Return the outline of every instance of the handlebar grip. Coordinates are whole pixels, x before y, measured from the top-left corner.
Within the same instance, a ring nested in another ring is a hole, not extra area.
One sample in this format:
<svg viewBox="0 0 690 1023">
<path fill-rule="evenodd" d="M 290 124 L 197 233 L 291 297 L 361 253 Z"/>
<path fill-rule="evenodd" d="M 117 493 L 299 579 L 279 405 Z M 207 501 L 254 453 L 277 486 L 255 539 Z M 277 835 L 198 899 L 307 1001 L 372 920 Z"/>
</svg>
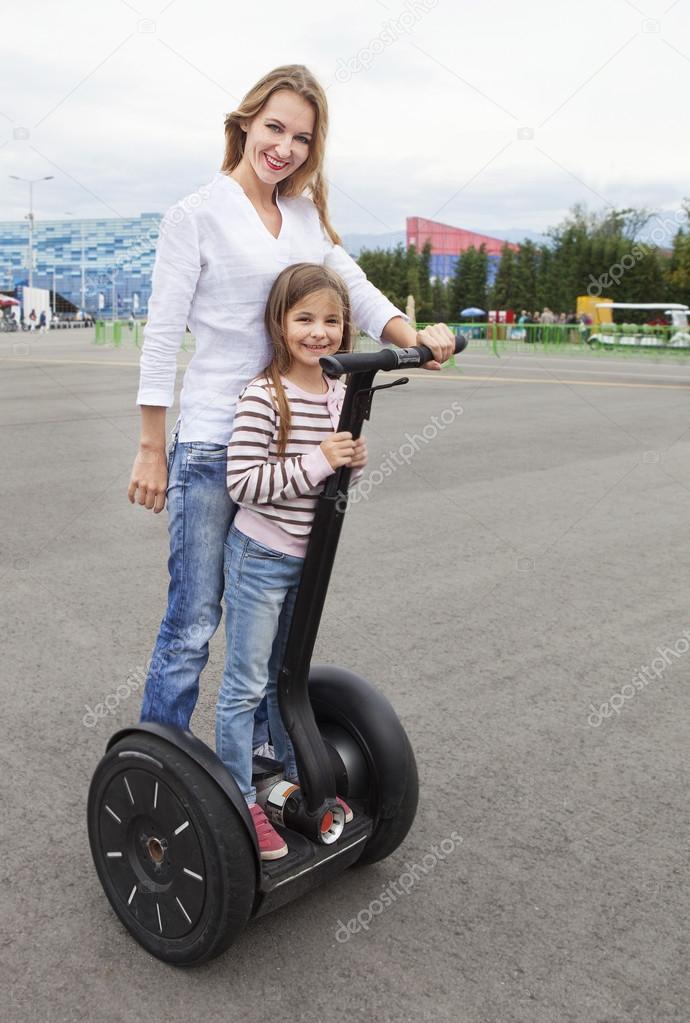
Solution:
<svg viewBox="0 0 690 1023">
<path fill-rule="evenodd" d="M 366 352 L 344 353 L 320 358 L 320 364 L 327 376 L 336 378 L 344 374 L 365 371 L 387 371 L 403 367 L 414 367 L 423 365 L 435 358 L 428 346 L 420 345 L 407 348 L 386 347 L 376 352 Z M 469 340 L 464 335 L 456 336 L 455 355 L 466 349 Z"/>
<path fill-rule="evenodd" d="M 391 370 L 397 368 L 396 349 L 392 348 L 383 348 L 379 351 L 373 352 L 358 352 L 337 354 L 320 358 L 319 362 L 325 373 L 331 377 L 338 377 L 343 374 L 370 370 Z"/>
</svg>

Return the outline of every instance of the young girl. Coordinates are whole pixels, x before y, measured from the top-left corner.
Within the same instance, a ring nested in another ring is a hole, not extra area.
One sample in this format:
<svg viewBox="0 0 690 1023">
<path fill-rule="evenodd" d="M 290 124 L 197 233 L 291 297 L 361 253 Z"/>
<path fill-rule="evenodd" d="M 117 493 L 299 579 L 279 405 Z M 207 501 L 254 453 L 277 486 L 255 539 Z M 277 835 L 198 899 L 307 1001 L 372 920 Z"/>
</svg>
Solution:
<svg viewBox="0 0 690 1023">
<path fill-rule="evenodd" d="M 301 263 L 283 269 L 272 286 L 264 320 L 275 351 L 268 367 L 245 388 L 238 400 L 233 433 L 228 447 L 227 480 L 230 497 L 239 507 L 225 547 L 226 663 L 217 706 L 216 741 L 218 755 L 232 773 L 249 806 L 256 830 L 262 859 L 277 859 L 289 851 L 258 805 L 252 781 L 252 737 L 254 713 L 266 691 L 275 758 L 283 763 L 286 779 L 298 781 L 294 752 L 282 722 L 277 699 L 277 675 L 282 661 L 317 498 L 327 477 L 344 465 L 359 469 L 367 463 L 364 439 L 353 440 L 350 433 L 336 431 L 345 388 L 342 382 L 325 378 L 319 363 L 320 357 L 350 350 L 352 330 L 348 288 L 336 273 L 320 265 Z M 347 819 L 351 819 L 351 809 L 340 799 Z"/>
</svg>

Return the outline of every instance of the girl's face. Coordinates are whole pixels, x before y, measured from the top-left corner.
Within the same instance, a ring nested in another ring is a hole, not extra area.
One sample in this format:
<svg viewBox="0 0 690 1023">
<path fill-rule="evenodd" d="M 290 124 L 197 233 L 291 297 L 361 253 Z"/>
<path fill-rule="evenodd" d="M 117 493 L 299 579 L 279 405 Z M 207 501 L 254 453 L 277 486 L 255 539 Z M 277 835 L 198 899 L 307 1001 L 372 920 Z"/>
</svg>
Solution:
<svg viewBox="0 0 690 1023">
<path fill-rule="evenodd" d="M 311 368 L 318 366 L 318 358 L 336 353 L 341 345 L 344 326 L 343 314 L 338 296 L 330 289 L 324 289 L 311 294 L 292 307 L 286 315 L 285 332 L 287 346 L 291 357 L 291 363 Z"/>
<path fill-rule="evenodd" d="M 272 186 L 294 173 L 308 158 L 314 130 L 315 114 L 313 106 L 307 101 L 290 89 L 282 89 L 271 95 L 260 112 L 250 121 L 242 123 L 241 127 L 246 131 L 246 137 L 243 162 L 248 162 L 255 174 L 264 184 Z"/>
</svg>

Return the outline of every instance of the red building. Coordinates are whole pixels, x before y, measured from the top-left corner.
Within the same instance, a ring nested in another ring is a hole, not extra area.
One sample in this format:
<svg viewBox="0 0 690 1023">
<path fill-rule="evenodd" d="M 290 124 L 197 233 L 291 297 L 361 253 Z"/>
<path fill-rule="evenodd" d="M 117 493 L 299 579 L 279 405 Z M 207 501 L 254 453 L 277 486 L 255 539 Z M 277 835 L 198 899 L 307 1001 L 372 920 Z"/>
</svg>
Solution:
<svg viewBox="0 0 690 1023">
<path fill-rule="evenodd" d="M 452 276 L 459 254 L 471 247 L 479 248 L 483 244 L 489 257 L 489 281 L 493 279 L 504 241 L 496 238 L 419 217 L 407 217 L 406 222 L 406 236 L 407 246 L 414 245 L 419 252 L 429 240 L 432 244 L 431 265 L 431 273 L 444 279 Z M 511 249 L 518 251 L 519 245 L 509 243 Z"/>
</svg>

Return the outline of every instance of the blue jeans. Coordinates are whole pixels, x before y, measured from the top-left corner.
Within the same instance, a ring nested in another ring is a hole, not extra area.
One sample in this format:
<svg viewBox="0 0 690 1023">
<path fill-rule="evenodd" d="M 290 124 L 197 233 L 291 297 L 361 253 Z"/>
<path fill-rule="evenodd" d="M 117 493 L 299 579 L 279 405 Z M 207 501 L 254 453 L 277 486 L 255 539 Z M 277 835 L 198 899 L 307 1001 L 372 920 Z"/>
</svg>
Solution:
<svg viewBox="0 0 690 1023">
<path fill-rule="evenodd" d="M 216 749 L 219 757 L 233 775 L 242 793 L 250 805 L 255 802 L 256 793 L 252 783 L 252 731 L 255 712 L 265 693 L 267 697 L 269 723 L 276 759 L 283 763 L 286 779 L 298 779 L 294 751 L 281 719 L 277 694 L 277 676 L 282 662 L 304 559 L 272 550 L 242 534 L 233 525 L 225 547 L 225 590 L 227 654 L 216 712 Z"/>
<path fill-rule="evenodd" d="M 237 508 L 229 497 L 226 482 L 227 446 L 202 442 L 179 442 L 175 433 L 169 450 L 167 503 L 170 541 L 168 606 L 161 624 L 148 671 L 141 712 L 141 721 L 155 721 L 187 729 L 198 697 L 200 675 L 208 659 L 210 641 L 222 617 L 223 569 L 223 546 Z"/>
</svg>

